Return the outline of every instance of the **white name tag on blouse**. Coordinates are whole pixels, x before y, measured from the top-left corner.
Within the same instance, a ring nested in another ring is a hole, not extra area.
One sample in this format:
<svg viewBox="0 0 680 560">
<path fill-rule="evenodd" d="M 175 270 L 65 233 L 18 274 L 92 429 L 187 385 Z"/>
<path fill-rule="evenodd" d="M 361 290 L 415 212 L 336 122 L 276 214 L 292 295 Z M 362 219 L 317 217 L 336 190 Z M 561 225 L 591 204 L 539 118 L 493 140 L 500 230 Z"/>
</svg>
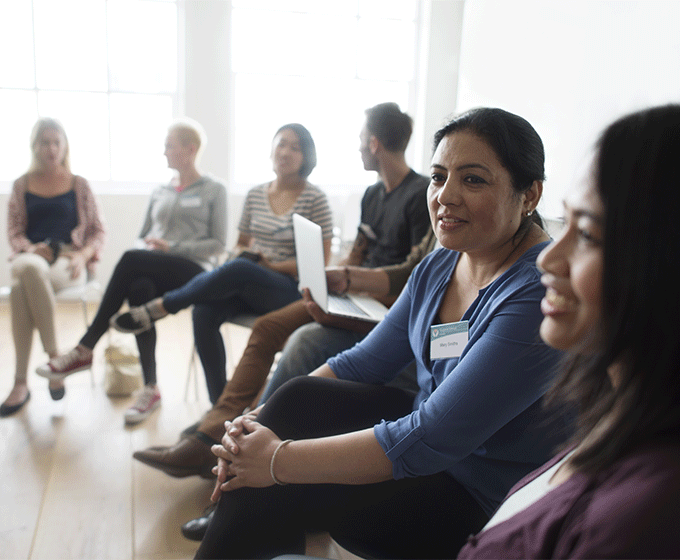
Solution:
<svg viewBox="0 0 680 560">
<path fill-rule="evenodd" d="M 452 323 L 435 325 L 431 326 L 430 331 L 430 360 L 449 358 L 455 358 L 460 357 L 468 341 L 468 321 L 461 321 Z"/>
<path fill-rule="evenodd" d="M 188 208 L 196 208 L 201 206 L 201 198 L 198 196 L 193 196 L 191 197 L 187 197 L 180 199 L 180 206 Z"/>
</svg>

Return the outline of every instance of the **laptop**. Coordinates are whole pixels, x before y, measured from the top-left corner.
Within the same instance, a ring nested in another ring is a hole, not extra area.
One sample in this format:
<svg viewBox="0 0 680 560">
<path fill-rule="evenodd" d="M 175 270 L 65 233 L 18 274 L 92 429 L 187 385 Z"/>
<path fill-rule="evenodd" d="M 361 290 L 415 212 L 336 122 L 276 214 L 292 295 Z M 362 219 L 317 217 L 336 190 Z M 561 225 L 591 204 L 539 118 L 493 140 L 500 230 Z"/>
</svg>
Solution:
<svg viewBox="0 0 680 560">
<path fill-rule="evenodd" d="M 314 301 L 328 314 L 357 319 L 376 323 L 382 320 L 389 308 L 370 296 L 355 294 L 345 294 L 341 295 L 328 293 L 324 262 L 323 240 L 321 226 L 295 213 L 293 217 L 294 234 L 296 250 L 296 258 L 300 289 L 308 288 Z"/>
</svg>

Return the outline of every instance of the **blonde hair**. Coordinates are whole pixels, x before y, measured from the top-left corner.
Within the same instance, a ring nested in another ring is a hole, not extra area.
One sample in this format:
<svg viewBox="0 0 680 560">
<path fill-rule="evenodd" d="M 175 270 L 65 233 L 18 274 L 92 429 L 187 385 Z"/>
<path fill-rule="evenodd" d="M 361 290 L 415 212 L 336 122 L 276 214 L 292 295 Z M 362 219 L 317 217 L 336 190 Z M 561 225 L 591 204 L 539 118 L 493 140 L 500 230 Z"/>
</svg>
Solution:
<svg viewBox="0 0 680 560">
<path fill-rule="evenodd" d="M 30 138 L 30 145 L 32 157 L 28 172 L 33 172 L 40 169 L 40 163 L 37 154 L 37 146 L 45 130 L 51 129 L 60 134 L 64 141 L 65 147 L 64 157 L 60 163 L 66 170 L 70 172 L 70 151 L 68 139 L 63 126 L 59 121 L 53 118 L 43 117 L 38 120 L 33 127 Z"/>
<path fill-rule="evenodd" d="M 176 120 L 169 126 L 168 133 L 172 132 L 176 133 L 181 144 L 185 146 L 191 144 L 195 145 L 197 150 L 196 161 L 198 161 L 207 143 L 207 138 L 203 127 L 196 121 L 186 116 Z"/>
</svg>

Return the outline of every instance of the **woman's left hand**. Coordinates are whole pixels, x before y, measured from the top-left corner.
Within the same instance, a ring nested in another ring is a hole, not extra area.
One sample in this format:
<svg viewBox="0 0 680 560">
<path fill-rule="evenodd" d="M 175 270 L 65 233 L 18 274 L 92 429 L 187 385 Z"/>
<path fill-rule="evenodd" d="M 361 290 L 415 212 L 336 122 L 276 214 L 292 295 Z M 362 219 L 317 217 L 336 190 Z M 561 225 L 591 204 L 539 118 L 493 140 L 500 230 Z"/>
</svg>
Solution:
<svg viewBox="0 0 680 560">
<path fill-rule="evenodd" d="M 215 470 L 218 477 L 212 498 L 216 502 L 223 491 L 230 491 L 242 487 L 266 487 L 274 484 L 270 471 L 270 464 L 273 454 L 281 440 L 269 429 L 249 418 L 244 417 L 239 419 L 243 427 L 243 431 L 237 429 L 233 430 L 228 430 L 222 440 L 222 444 L 213 446 L 212 451 L 218 458 L 218 465 Z"/>
<path fill-rule="evenodd" d="M 170 247 L 168 242 L 164 239 L 160 238 L 146 237 L 144 240 L 148 249 L 160 251 L 165 252 L 169 252 Z"/>
<path fill-rule="evenodd" d="M 86 257 L 79 251 L 66 251 L 61 253 L 61 256 L 66 256 L 69 260 L 68 268 L 70 271 L 70 276 L 72 280 L 78 278 L 83 272 L 86 266 L 87 262 Z"/>
</svg>

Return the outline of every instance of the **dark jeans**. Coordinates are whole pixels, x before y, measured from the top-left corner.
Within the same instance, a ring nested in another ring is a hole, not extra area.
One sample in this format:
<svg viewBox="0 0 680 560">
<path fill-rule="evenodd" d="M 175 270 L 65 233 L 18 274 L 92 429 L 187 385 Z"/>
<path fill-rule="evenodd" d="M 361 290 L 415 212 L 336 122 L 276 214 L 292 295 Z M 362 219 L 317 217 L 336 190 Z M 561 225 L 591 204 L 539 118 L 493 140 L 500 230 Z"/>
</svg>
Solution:
<svg viewBox="0 0 680 560">
<path fill-rule="evenodd" d="M 181 286 L 205 269 L 187 258 L 158 251 L 140 250 L 131 250 L 124 253 L 114 269 L 97 312 L 90 326 L 79 342 L 92 350 L 109 327 L 109 320 L 121 307 L 126 300 L 132 306 L 141 305 L 166 292 Z M 136 336 L 145 384 L 156 384 L 156 362 L 155 357 L 156 337 L 156 328 L 151 329 Z"/>
<path fill-rule="evenodd" d="M 468 535 L 479 531 L 488 519 L 479 505 L 457 481 L 445 473 L 433 475 L 365 485 L 291 485 L 240 489 L 223 495 L 196 557 L 201 558 L 271 558 L 281 554 L 304 552 L 306 531 L 328 531 L 339 544 L 360 556 L 380 558 L 454 558 Z M 382 420 L 396 419 L 411 412 L 414 395 L 402 389 L 309 377 L 298 377 L 284 384 L 268 401 L 258 419 L 283 439 L 300 439 L 322 437 L 371 427 Z"/>
<path fill-rule="evenodd" d="M 196 276 L 184 285 L 163 295 L 163 303 L 166 310 L 171 313 L 175 313 L 194 304 L 193 315 L 194 337 L 196 348 L 204 370 L 210 399 L 213 404 L 219 399 L 226 382 L 226 353 L 220 327 L 224 322 L 241 313 L 262 314 L 279 309 L 300 298 L 296 280 L 291 276 L 273 271 L 244 258 L 237 258 L 222 265 L 215 269 Z"/>
</svg>

